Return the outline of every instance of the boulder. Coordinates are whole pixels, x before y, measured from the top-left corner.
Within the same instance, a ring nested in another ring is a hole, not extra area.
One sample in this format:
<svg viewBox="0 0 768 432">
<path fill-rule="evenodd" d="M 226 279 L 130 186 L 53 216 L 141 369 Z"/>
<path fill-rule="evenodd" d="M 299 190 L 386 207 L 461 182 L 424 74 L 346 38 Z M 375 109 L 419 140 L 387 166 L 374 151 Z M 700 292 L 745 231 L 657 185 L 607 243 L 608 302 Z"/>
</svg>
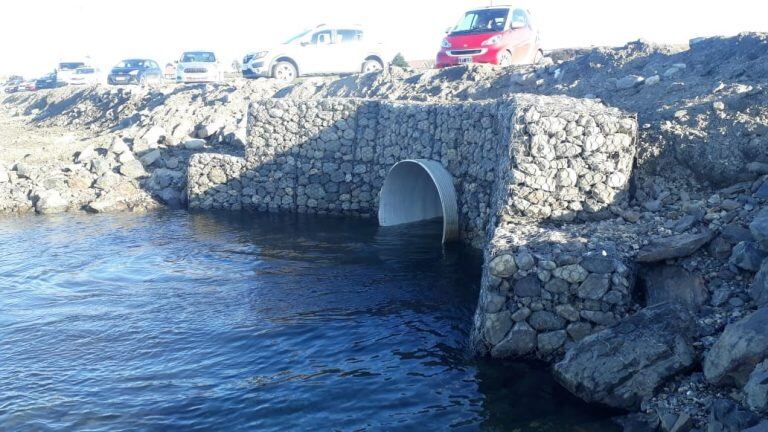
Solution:
<svg viewBox="0 0 768 432">
<path fill-rule="evenodd" d="M 536 275 L 529 275 L 519 280 L 514 283 L 514 292 L 516 296 L 521 297 L 539 297 L 541 294 L 541 282 Z"/>
<path fill-rule="evenodd" d="M 594 402 L 617 408 L 637 410 L 643 400 L 652 396 L 655 390 L 666 380 L 692 366 L 695 361 L 695 354 L 691 343 L 696 331 L 694 319 L 687 309 L 677 303 L 666 303 L 646 308 L 622 321 L 616 325 L 587 337 L 573 345 L 566 353 L 564 359 L 554 366 L 555 378 L 567 389 L 587 402 Z"/>
<path fill-rule="evenodd" d="M 185 148 L 189 150 L 199 150 L 204 148 L 206 143 L 205 139 L 201 139 L 197 138 L 199 139 L 192 139 L 188 140 L 183 143 L 184 148 Z"/>
<path fill-rule="evenodd" d="M 166 136 L 166 132 L 164 128 L 156 125 L 147 130 L 140 138 L 134 140 L 133 147 L 133 151 L 136 153 L 142 153 L 158 147 L 158 145 L 164 141 Z"/>
<path fill-rule="evenodd" d="M 740 242 L 734 247 L 730 257 L 729 262 L 738 268 L 752 272 L 757 272 L 760 268 L 762 262 L 768 255 L 765 251 L 761 250 L 756 242 L 748 241 L 750 242 L 743 241 Z"/>
<path fill-rule="evenodd" d="M 759 307 L 768 306 L 768 258 L 762 264 L 750 288 L 749 294 Z"/>
<path fill-rule="evenodd" d="M 669 265 L 649 265 L 638 268 L 638 277 L 641 283 L 647 306 L 651 306 L 667 302 L 678 302 L 693 312 L 698 311 L 705 302 L 707 298 L 706 284 L 701 276 L 693 275 L 682 267 Z"/>
<path fill-rule="evenodd" d="M 150 166 L 160 159 L 161 153 L 159 150 L 155 149 L 144 154 L 139 158 L 141 162 L 144 166 Z"/>
<path fill-rule="evenodd" d="M 68 201 L 63 198 L 57 190 L 46 190 L 41 192 L 37 193 L 37 199 L 35 203 L 35 209 L 37 213 L 44 214 L 48 214 L 59 213 L 67 211 L 69 205 Z"/>
<path fill-rule="evenodd" d="M 699 233 L 691 233 L 683 234 L 662 238 L 652 240 L 649 244 L 641 248 L 637 256 L 637 261 L 643 263 L 652 263 L 677 258 L 689 256 L 708 243 L 713 237 L 713 233 L 707 229 Z"/>
<path fill-rule="evenodd" d="M 108 194 L 103 194 L 96 199 L 87 204 L 87 210 L 97 213 L 112 212 L 125 210 L 126 206 L 122 200 L 118 199 L 117 193 L 106 193 Z"/>
<path fill-rule="evenodd" d="M 200 125 L 197 127 L 196 134 L 198 138 L 206 139 L 211 137 L 223 127 L 223 123 L 219 121 L 214 121 L 209 123 Z"/>
<path fill-rule="evenodd" d="M 93 145 L 89 145 L 79 153 L 76 159 L 76 163 L 84 163 L 88 162 L 98 156 Z"/>
<path fill-rule="evenodd" d="M 762 249 L 768 251 L 768 207 L 764 207 L 758 214 L 749 226 L 751 232 L 753 237 L 759 244 Z"/>
<path fill-rule="evenodd" d="M 626 89 L 630 89 L 638 86 L 642 84 L 645 80 L 642 76 L 634 75 L 629 75 L 619 79 L 616 83 L 616 87 L 621 90 Z"/>
<path fill-rule="evenodd" d="M 762 308 L 738 321 L 728 325 L 705 357 L 703 368 L 707 381 L 716 385 L 733 385 L 742 386 L 746 384 L 750 373 L 754 370 L 755 366 L 768 357 L 768 308 Z"/>
<path fill-rule="evenodd" d="M 145 177 L 148 175 L 142 164 L 137 159 L 133 159 L 125 162 L 119 168 L 119 172 L 123 175 L 127 177 L 132 179 L 136 179 L 141 177 Z"/>
<path fill-rule="evenodd" d="M 499 358 L 522 357 L 530 354 L 536 349 L 537 343 L 536 331 L 531 328 L 526 322 L 517 322 L 504 339 L 491 349 L 491 353 L 493 357 Z"/>
<path fill-rule="evenodd" d="M 726 432 L 744 432 L 750 428 L 758 424 L 760 420 L 758 416 L 742 408 L 732 400 L 724 398 L 716 398 L 711 401 L 709 409 L 710 413 L 708 421 L 708 431 Z"/>
<path fill-rule="evenodd" d="M 768 361 L 764 361 L 756 366 L 750 375 L 747 383 L 744 388 L 746 402 L 750 409 L 764 415 L 768 415 Z"/>
<path fill-rule="evenodd" d="M 16 173 L 19 178 L 23 178 L 32 179 L 37 172 L 36 168 L 24 162 L 20 162 L 15 165 L 15 169 Z"/>
<path fill-rule="evenodd" d="M 130 148 L 121 137 L 115 137 L 112 141 L 109 148 L 109 152 L 117 155 L 121 155 L 124 153 L 130 152 Z"/>
<path fill-rule="evenodd" d="M 503 254 L 498 256 L 491 260 L 489 264 L 489 268 L 492 275 L 496 277 L 503 278 L 507 278 L 512 276 L 517 272 L 517 268 L 513 256 L 508 254 Z"/>
</svg>

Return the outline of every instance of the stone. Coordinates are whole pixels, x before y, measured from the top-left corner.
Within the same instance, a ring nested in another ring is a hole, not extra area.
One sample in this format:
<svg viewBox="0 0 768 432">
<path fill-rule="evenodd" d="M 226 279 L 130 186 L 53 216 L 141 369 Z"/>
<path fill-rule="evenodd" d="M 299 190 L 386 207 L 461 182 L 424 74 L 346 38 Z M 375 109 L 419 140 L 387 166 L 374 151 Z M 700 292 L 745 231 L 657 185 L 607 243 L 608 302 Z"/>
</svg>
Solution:
<svg viewBox="0 0 768 432">
<path fill-rule="evenodd" d="M 586 322 L 576 322 L 568 325 L 566 330 L 569 336 L 575 341 L 579 341 L 588 336 L 592 333 L 592 325 Z"/>
<path fill-rule="evenodd" d="M 558 278 L 554 278 L 547 282 L 544 288 L 548 291 L 555 294 L 564 293 L 569 290 L 569 283 L 562 279 Z"/>
<path fill-rule="evenodd" d="M 709 409 L 710 413 L 709 420 L 709 430 L 728 432 L 743 432 L 748 428 L 757 425 L 760 420 L 758 416 L 742 408 L 732 400 L 724 398 L 716 398 L 711 401 Z"/>
<path fill-rule="evenodd" d="M 213 122 L 198 126 L 196 133 L 197 138 L 207 139 L 214 135 L 214 134 L 220 130 L 223 126 L 222 122 L 218 121 Z"/>
<path fill-rule="evenodd" d="M 203 139 L 196 138 L 198 139 L 192 139 L 188 140 L 183 143 L 183 147 L 189 150 L 199 150 L 204 148 L 207 142 Z"/>
<path fill-rule="evenodd" d="M 613 272 L 615 267 L 614 260 L 605 256 L 592 254 L 584 257 L 580 264 L 583 268 L 592 273 L 607 274 Z"/>
<path fill-rule="evenodd" d="M 543 355 L 547 355 L 554 352 L 564 345 L 567 339 L 567 334 L 565 330 L 560 330 L 538 334 L 537 339 L 538 351 Z"/>
<path fill-rule="evenodd" d="M 96 199 L 92 201 L 86 206 L 89 211 L 96 213 L 101 213 L 119 211 L 124 210 L 126 207 L 124 203 L 120 200 L 118 198 L 116 193 L 109 193 L 107 194 L 103 194 Z"/>
<path fill-rule="evenodd" d="M 768 306 L 768 259 L 763 261 L 760 269 L 754 279 L 749 291 L 750 296 L 759 307 Z"/>
<path fill-rule="evenodd" d="M 493 347 L 503 340 L 507 333 L 513 327 L 513 322 L 509 311 L 506 310 L 501 312 L 492 314 L 485 314 L 484 335 L 487 342 Z"/>
<path fill-rule="evenodd" d="M 98 189 L 105 190 L 110 190 L 116 187 L 122 180 L 120 176 L 112 171 L 108 171 L 103 174 L 95 181 L 93 186 Z"/>
<path fill-rule="evenodd" d="M 674 423 L 670 429 L 669 427 L 669 432 L 690 432 L 694 427 L 693 419 L 691 417 L 688 413 L 682 412 L 676 419 Z"/>
<path fill-rule="evenodd" d="M 142 155 L 139 159 L 144 166 L 150 166 L 160 159 L 162 154 L 159 150 L 155 149 L 146 153 Z"/>
<path fill-rule="evenodd" d="M 133 151 L 136 153 L 143 153 L 149 150 L 157 148 L 160 143 L 164 142 L 166 135 L 165 129 L 161 126 L 155 125 L 145 132 L 144 135 L 134 141 L 133 146 Z"/>
<path fill-rule="evenodd" d="M 32 179 L 35 175 L 37 170 L 33 166 L 23 162 L 18 162 L 15 166 L 15 170 L 18 177 L 21 178 Z"/>
<path fill-rule="evenodd" d="M 76 163 L 84 163 L 88 162 L 94 158 L 98 156 L 92 143 L 82 150 L 78 155 L 76 159 Z"/>
<path fill-rule="evenodd" d="M 578 283 L 582 282 L 586 279 L 589 274 L 583 267 L 578 264 L 571 264 L 565 266 L 556 268 L 553 272 L 553 275 L 558 278 L 562 279 L 570 283 Z"/>
<path fill-rule="evenodd" d="M 641 266 L 638 270 L 638 277 L 643 291 L 647 307 L 667 302 L 678 302 L 693 312 L 698 311 L 707 299 L 707 291 L 705 281 L 701 276 L 692 274 L 682 267 L 669 265 L 656 265 Z"/>
<path fill-rule="evenodd" d="M 522 357 L 532 353 L 536 349 L 537 343 L 537 334 L 526 322 L 517 322 L 512 328 L 508 335 L 500 342 L 492 348 L 491 353 L 493 357 L 498 358 Z"/>
<path fill-rule="evenodd" d="M 653 240 L 639 251 L 636 260 L 642 263 L 652 263 L 677 258 L 686 257 L 691 255 L 709 242 L 713 237 L 713 233 L 707 230 L 700 233 L 682 234 Z"/>
<path fill-rule="evenodd" d="M 714 258 L 721 260 L 724 260 L 730 257 L 732 250 L 731 244 L 721 235 L 712 240 L 708 245 L 707 248 L 708 253 Z"/>
<path fill-rule="evenodd" d="M 544 331 L 559 330 L 564 328 L 566 323 L 565 319 L 549 311 L 541 310 L 532 313 L 527 322 L 536 330 L 540 332 Z"/>
<path fill-rule="evenodd" d="M 141 177 L 145 177 L 148 175 L 142 164 L 138 160 L 132 159 L 120 165 L 119 170 L 120 174 L 132 179 L 136 179 Z"/>
<path fill-rule="evenodd" d="M 757 272 L 760 268 L 760 266 L 763 261 L 768 255 L 766 252 L 761 250 L 756 242 L 748 242 L 742 241 L 735 246 L 730 257 L 729 262 L 738 268 L 752 272 Z"/>
<path fill-rule="evenodd" d="M 529 275 L 519 280 L 514 282 L 514 292 L 516 296 L 521 297 L 541 297 L 541 282 L 536 275 Z"/>
<path fill-rule="evenodd" d="M 758 214 L 749 226 L 751 232 L 753 237 L 758 243 L 761 249 L 768 251 L 768 207 L 764 207 Z"/>
<path fill-rule="evenodd" d="M 122 155 L 122 154 L 130 152 L 130 148 L 123 139 L 119 137 L 115 137 L 112 141 L 108 150 L 112 153 L 118 155 Z"/>
<path fill-rule="evenodd" d="M 764 415 L 768 414 L 768 361 L 764 361 L 757 365 L 750 375 L 746 385 L 744 387 L 745 398 L 747 406 L 752 410 L 760 414 Z"/>
<path fill-rule="evenodd" d="M 592 273 L 582 282 L 578 289 L 577 294 L 581 299 L 599 300 L 608 292 L 611 282 L 611 274 L 600 274 Z"/>
<path fill-rule="evenodd" d="M 91 160 L 90 172 L 91 172 L 99 176 L 111 170 L 111 165 L 109 161 L 103 158 L 96 158 Z"/>
<path fill-rule="evenodd" d="M 59 192 L 55 190 L 47 190 L 37 193 L 37 199 L 35 203 L 35 209 L 37 213 L 44 214 L 53 214 L 67 211 L 69 204 L 67 200 L 63 198 Z"/>
<path fill-rule="evenodd" d="M 616 83 L 617 89 L 621 90 L 630 89 L 636 87 L 640 85 L 645 81 L 643 77 L 636 75 L 629 75 L 619 79 Z"/>
<path fill-rule="evenodd" d="M 659 427 L 659 420 L 657 415 L 639 412 L 641 413 L 632 413 L 618 418 L 614 418 L 613 421 L 621 427 L 622 432 L 657 432 Z"/>
<path fill-rule="evenodd" d="M 490 271 L 492 275 L 501 278 L 508 278 L 514 275 L 517 271 L 517 267 L 513 256 L 508 254 L 504 254 L 496 257 L 492 260 L 489 265 Z"/>
<path fill-rule="evenodd" d="M 744 429 L 743 429 L 739 432 L 768 432 L 768 420 L 765 420 L 754 426 Z"/>
<path fill-rule="evenodd" d="M 515 261 L 517 268 L 523 271 L 527 271 L 531 269 L 535 266 L 535 262 L 534 258 L 532 254 L 526 250 L 521 250 L 515 257 Z"/>
<path fill-rule="evenodd" d="M 692 366 L 695 362 L 695 354 L 691 342 L 696 333 L 696 324 L 690 312 L 679 304 L 667 303 L 646 308 L 625 319 L 618 324 L 587 337 L 576 343 L 567 350 L 564 359 L 554 366 L 555 377 L 564 387 L 585 401 L 599 403 L 612 407 L 630 410 L 638 410 L 642 401 L 653 396 L 655 390 L 668 379 Z"/>
<path fill-rule="evenodd" d="M 562 317 L 571 322 L 579 320 L 580 316 L 579 312 L 573 305 L 569 304 L 556 305 L 555 309 L 558 315 Z"/>
<path fill-rule="evenodd" d="M 0 166 L 0 184 L 9 182 L 10 179 L 7 171 L 5 167 L 1 165 Z"/>
<path fill-rule="evenodd" d="M 658 84 L 662 78 L 658 75 L 654 75 L 649 77 L 643 83 L 647 86 L 652 86 Z"/>
<path fill-rule="evenodd" d="M 749 375 L 756 365 L 768 357 L 768 308 L 761 308 L 738 321 L 728 325 L 705 357 L 703 367 L 704 373 L 708 382 L 715 385 L 731 385 L 744 386 L 748 380 Z"/>
</svg>

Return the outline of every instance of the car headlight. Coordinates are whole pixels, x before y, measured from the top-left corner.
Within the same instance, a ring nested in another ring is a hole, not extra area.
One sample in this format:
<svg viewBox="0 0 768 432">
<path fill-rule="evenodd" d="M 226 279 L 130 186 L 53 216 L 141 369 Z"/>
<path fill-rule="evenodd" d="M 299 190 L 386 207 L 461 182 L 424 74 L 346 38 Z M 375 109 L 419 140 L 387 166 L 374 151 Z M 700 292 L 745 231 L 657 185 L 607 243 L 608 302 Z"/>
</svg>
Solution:
<svg viewBox="0 0 768 432">
<path fill-rule="evenodd" d="M 481 46 L 490 46 L 498 44 L 501 40 L 502 39 L 501 35 L 496 35 L 482 42 Z"/>
<path fill-rule="evenodd" d="M 129 75 L 135 76 L 140 72 L 137 70 L 133 70 L 129 72 Z"/>
<path fill-rule="evenodd" d="M 451 48 L 452 46 L 450 42 L 446 39 L 443 39 L 441 43 L 441 47 L 444 48 Z"/>
</svg>

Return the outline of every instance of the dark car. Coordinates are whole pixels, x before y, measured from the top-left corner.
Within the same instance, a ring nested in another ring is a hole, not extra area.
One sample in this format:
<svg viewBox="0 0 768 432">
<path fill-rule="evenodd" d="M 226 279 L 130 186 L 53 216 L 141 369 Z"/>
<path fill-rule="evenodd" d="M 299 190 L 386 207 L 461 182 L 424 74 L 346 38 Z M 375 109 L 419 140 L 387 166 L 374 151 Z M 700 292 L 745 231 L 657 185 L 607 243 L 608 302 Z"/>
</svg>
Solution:
<svg viewBox="0 0 768 432">
<path fill-rule="evenodd" d="M 35 90 L 45 89 L 49 89 L 56 88 L 64 84 L 64 83 L 59 82 L 56 73 L 52 73 L 40 78 L 35 81 Z"/>
<path fill-rule="evenodd" d="M 156 84 L 161 82 L 163 78 L 163 72 L 157 63 L 150 59 L 128 59 L 122 61 L 111 70 L 108 76 L 108 83 L 112 85 L 117 85 L 136 84 L 141 85 Z"/>
</svg>

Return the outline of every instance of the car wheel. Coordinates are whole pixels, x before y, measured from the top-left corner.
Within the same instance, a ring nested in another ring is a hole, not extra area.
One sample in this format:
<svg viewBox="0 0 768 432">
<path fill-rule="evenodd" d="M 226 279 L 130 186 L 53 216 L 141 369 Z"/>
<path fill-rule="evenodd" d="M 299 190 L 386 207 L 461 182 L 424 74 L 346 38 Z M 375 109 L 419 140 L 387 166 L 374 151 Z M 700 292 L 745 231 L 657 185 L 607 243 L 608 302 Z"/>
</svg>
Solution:
<svg viewBox="0 0 768 432">
<path fill-rule="evenodd" d="M 502 67 L 507 67 L 512 65 L 512 53 L 507 50 L 506 50 L 499 53 L 498 58 L 498 65 Z"/>
<path fill-rule="evenodd" d="M 544 56 L 542 51 L 541 50 L 537 50 L 534 56 L 533 60 L 533 64 L 539 64 L 542 60 Z"/>
<path fill-rule="evenodd" d="M 273 78 L 284 82 L 289 83 L 296 79 L 298 74 L 296 67 L 292 63 L 285 61 L 280 61 L 274 66 L 273 71 Z"/>
<path fill-rule="evenodd" d="M 383 64 L 377 60 L 367 60 L 363 63 L 361 71 L 364 74 L 373 72 L 377 72 L 383 69 Z"/>
</svg>

